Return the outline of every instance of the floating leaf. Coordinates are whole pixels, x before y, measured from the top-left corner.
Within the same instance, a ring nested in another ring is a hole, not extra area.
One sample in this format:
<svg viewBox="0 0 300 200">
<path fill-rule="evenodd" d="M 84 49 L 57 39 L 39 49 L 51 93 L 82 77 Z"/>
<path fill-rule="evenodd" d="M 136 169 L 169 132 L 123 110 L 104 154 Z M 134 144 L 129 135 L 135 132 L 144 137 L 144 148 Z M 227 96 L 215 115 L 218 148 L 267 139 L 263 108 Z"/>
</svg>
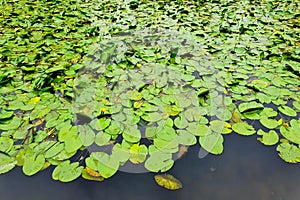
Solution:
<svg viewBox="0 0 300 200">
<path fill-rule="evenodd" d="M 10 138 L 6 137 L 0 137 L 0 152 L 3 152 L 8 153 L 12 148 L 14 144 L 14 140 Z"/>
<path fill-rule="evenodd" d="M 104 180 L 104 178 L 97 172 L 87 167 L 83 169 L 82 172 L 82 177 L 87 180 L 98 181 L 100 182 Z"/>
<path fill-rule="evenodd" d="M 189 132 L 185 130 L 178 130 L 178 135 L 177 139 L 179 144 L 187 145 L 191 146 L 197 143 L 197 140 L 195 136 Z"/>
<path fill-rule="evenodd" d="M 156 112 L 152 112 L 150 113 L 146 113 L 140 117 L 142 118 L 142 119 L 149 122 L 156 122 L 161 120 L 162 119 L 162 115 L 160 113 Z"/>
<path fill-rule="evenodd" d="M 153 172 L 159 172 L 159 171 L 163 172 L 168 170 L 173 166 L 174 162 L 172 159 L 172 154 L 159 152 L 155 152 L 157 153 L 152 153 L 148 159 L 146 160 L 145 164 L 145 168 L 150 171 Z"/>
<path fill-rule="evenodd" d="M 285 161 L 289 163 L 296 163 L 300 162 L 300 149 L 297 147 L 291 144 L 287 143 L 281 143 L 281 144 L 277 146 L 276 150 L 279 152 L 279 156 Z"/>
<path fill-rule="evenodd" d="M 182 188 L 182 183 L 177 179 L 173 176 L 169 174 L 165 174 L 161 175 L 155 175 L 154 178 L 155 180 L 158 185 L 170 190 L 176 190 Z"/>
<path fill-rule="evenodd" d="M 263 117 L 260 119 L 260 123 L 264 126 L 269 129 L 273 129 L 277 127 L 279 125 L 277 120 L 271 118 Z"/>
<path fill-rule="evenodd" d="M 130 148 L 129 150 L 130 154 L 130 158 L 129 159 L 132 163 L 136 164 L 144 162 L 148 153 L 148 150 L 146 146 L 144 145 L 133 144 Z"/>
<path fill-rule="evenodd" d="M 33 151 L 32 149 L 28 149 L 25 154 L 24 159 L 23 171 L 25 175 L 31 176 L 35 174 L 40 171 L 43 167 L 45 163 L 45 158 L 43 154 L 36 155 Z"/>
<path fill-rule="evenodd" d="M 250 102 L 246 102 L 239 104 L 238 108 L 241 113 L 247 112 L 255 110 L 261 110 L 265 107 L 263 105 L 254 101 Z"/>
<path fill-rule="evenodd" d="M 294 143 L 299 144 L 300 144 L 300 131 L 299 133 L 300 127 L 300 123 L 299 119 L 298 121 L 293 119 L 290 123 L 290 127 L 281 126 L 280 129 L 280 133 L 287 139 Z"/>
<path fill-rule="evenodd" d="M 221 154 L 223 151 L 223 142 L 224 140 L 222 135 L 221 134 L 217 134 L 213 133 L 215 134 L 211 134 L 204 136 L 200 136 L 199 141 L 200 145 L 207 151 L 213 154 Z"/>
<path fill-rule="evenodd" d="M 15 166 L 17 162 L 14 158 L 2 153 L 0 153 L 0 174 L 6 173 L 7 172 L 13 169 Z"/>
<path fill-rule="evenodd" d="M 236 123 L 232 125 L 232 127 L 233 131 L 234 131 L 239 134 L 242 135 L 243 135 L 247 136 L 252 135 L 256 133 L 255 129 L 253 128 L 254 127 L 245 122 L 239 122 L 241 123 Z"/>
<path fill-rule="evenodd" d="M 116 173 L 119 167 L 119 162 L 113 156 L 109 156 L 109 155 L 103 152 L 94 152 L 92 153 L 91 153 L 90 157 L 85 160 L 88 167 L 95 170 L 95 167 L 98 172 L 99 172 L 101 176 L 105 178 L 109 178 L 110 177 Z"/>
<path fill-rule="evenodd" d="M 54 170 L 52 174 L 52 178 L 55 180 L 58 180 L 62 182 L 69 182 L 74 180 L 80 176 L 82 172 L 83 168 L 82 166 L 79 166 L 79 162 L 76 162 L 70 163 L 70 161 L 68 160 L 59 164 Z"/>
<path fill-rule="evenodd" d="M 86 125 L 81 125 L 83 126 L 78 126 L 79 136 L 79 137 L 81 141 L 83 146 L 89 146 L 93 144 L 95 140 L 95 134 L 93 130 L 88 126 Z"/>
<path fill-rule="evenodd" d="M 229 123 L 222 121 L 218 120 L 214 120 L 210 122 L 210 126 L 211 130 L 212 130 L 216 133 L 228 134 L 232 132 L 231 125 Z"/>
<path fill-rule="evenodd" d="M 281 106 L 277 108 L 279 109 L 278 110 L 282 113 L 288 116 L 294 117 L 297 116 L 297 112 L 295 111 L 291 108 L 287 106 Z"/>
<path fill-rule="evenodd" d="M 270 132 L 265 132 L 260 129 L 261 130 L 258 130 L 257 134 L 262 136 L 262 138 L 258 138 L 259 141 L 265 145 L 272 145 L 276 144 L 279 140 L 279 137 L 277 133 L 273 130 L 269 131 Z"/>
</svg>

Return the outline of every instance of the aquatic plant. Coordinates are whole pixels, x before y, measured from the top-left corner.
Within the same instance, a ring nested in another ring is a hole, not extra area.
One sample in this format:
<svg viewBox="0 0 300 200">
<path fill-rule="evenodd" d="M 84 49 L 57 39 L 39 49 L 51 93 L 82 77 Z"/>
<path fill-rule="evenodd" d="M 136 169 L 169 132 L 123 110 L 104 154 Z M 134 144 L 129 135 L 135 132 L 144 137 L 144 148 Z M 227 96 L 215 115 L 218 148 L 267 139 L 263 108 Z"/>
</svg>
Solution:
<svg viewBox="0 0 300 200">
<path fill-rule="evenodd" d="M 5 173 L 17 166 L 21 166 L 24 174 L 31 176 L 50 166 L 54 166 L 52 178 L 66 183 L 80 177 L 90 180 L 101 181 L 112 176 L 119 170 L 135 172 L 166 172 L 172 167 L 184 148 L 198 143 L 206 152 L 220 155 L 224 149 L 223 142 L 227 134 L 235 133 L 246 136 L 255 135 L 263 145 L 276 145 L 280 158 L 289 163 L 300 163 L 300 122 L 299 118 L 300 106 L 299 78 L 300 68 L 299 2 L 243 1 L 198 2 L 194 1 L 57 1 L 5 1 L 0 6 L 1 17 L 0 64 L 0 173 Z M 164 174 L 157 183 L 165 187 L 169 184 L 170 176 Z M 174 188 L 181 188 L 181 183 Z"/>
</svg>

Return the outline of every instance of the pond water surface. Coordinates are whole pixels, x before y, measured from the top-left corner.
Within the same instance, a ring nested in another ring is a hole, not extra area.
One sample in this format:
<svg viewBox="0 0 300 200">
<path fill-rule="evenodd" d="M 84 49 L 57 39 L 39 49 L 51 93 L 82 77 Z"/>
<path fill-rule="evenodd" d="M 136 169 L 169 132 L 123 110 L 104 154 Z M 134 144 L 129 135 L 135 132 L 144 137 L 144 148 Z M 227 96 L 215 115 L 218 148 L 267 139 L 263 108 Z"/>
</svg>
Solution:
<svg viewBox="0 0 300 200">
<path fill-rule="evenodd" d="M 22 174 L 21 168 L 17 167 L 12 171 L 6 174 L 0 176 L 0 200 L 15 199 L 30 200 L 34 199 L 45 200 L 55 199 L 74 200 L 83 200 L 106 199 L 117 200 L 121 199 L 140 200 L 166 199 L 179 200 L 185 199 L 194 200 L 230 200 L 234 199 L 245 200 L 298 200 L 300 196 L 300 174 L 299 165 L 287 164 L 279 158 L 274 147 L 267 147 L 256 141 L 256 137 L 243 137 L 233 133 L 233 134 L 225 136 L 224 151 L 222 155 L 217 156 L 209 155 L 202 159 L 198 159 L 199 144 L 189 148 L 189 152 L 182 158 L 176 161 L 174 167 L 168 172 L 182 181 L 184 188 L 177 191 L 169 191 L 155 184 L 152 173 L 135 174 L 119 172 L 110 179 L 103 182 L 91 182 L 81 179 L 75 181 L 70 183 L 62 183 L 52 180 L 51 175 L 52 169 L 48 169 L 32 177 L 28 177 Z"/>
</svg>

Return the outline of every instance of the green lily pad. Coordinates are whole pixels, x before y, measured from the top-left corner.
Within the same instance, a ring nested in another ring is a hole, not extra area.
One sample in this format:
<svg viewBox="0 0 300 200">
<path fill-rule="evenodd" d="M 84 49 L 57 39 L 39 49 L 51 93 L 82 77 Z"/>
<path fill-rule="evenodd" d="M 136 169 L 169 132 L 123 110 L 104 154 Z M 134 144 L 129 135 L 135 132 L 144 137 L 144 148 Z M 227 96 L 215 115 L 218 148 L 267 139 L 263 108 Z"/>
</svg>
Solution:
<svg viewBox="0 0 300 200">
<path fill-rule="evenodd" d="M 191 146 L 197 143 L 197 140 L 195 136 L 189 132 L 185 130 L 178 130 L 178 135 L 177 139 L 179 144 L 187 145 Z"/>
<path fill-rule="evenodd" d="M 263 105 L 254 101 L 250 102 L 246 102 L 239 104 L 238 108 L 241 113 L 247 112 L 255 110 L 261 110 L 265 107 Z"/>
<path fill-rule="evenodd" d="M 10 138 L 6 137 L 0 137 L 0 151 L 3 152 L 7 153 L 12 149 L 14 144 L 14 140 Z"/>
<path fill-rule="evenodd" d="M 210 133 L 209 131 L 209 127 L 207 125 L 198 123 L 199 122 L 192 122 L 194 123 L 189 123 L 189 125 L 186 130 L 193 134 L 193 135 L 198 136 L 204 136 Z"/>
<path fill-rule="evenodd" d="M 294 143 L 299 144 L 300 144 L 300 132 L 299 134 L 300 127 L 300 123 L 299 119 L 298 121 L 293 119 L 290 123 L 290 127 L 281 126 L 280 128 L 280 132 L 285 138 Z"/>
<path fill-rule="evenodd" d="M 264 126 L 269 129 L 273 129 L 277 127 L 279 125 L 280 125 L 277 120 L 271 118 L 265 117 L 264 116 L 260 119 L 260 123 Z"/>
<path fill-rule="evenodd" d="M 188 125 L 188 121 L 183 117 L 177 117 L 174 121 L 175 126 L 179 129 L 183 129 L 187 127 Z"/>
<path fill-rule="evenodd" d="M 281 106 L 277 108 L 279 109 L 278 110 L 282 113 L 288 116 L 294 117 L 297 116 L 297 112 L 295 111 L 291 108 L 287 106 Z"/>
<path fill-rule="evenodd" d="M 270 132 L 265 132 L 260 129 L 261 130 L 258 130 L 257 134 L 262 136 L 262 138 L 258 138 L 259 141 L 265 145 L 274 145 L 279 142 L 279 137 L 277 133 L 273 130 L 269 131 Z"/>
<path fill-rule="evenodd" d="M 45 158 L 43 154 L 36 155 L 33 151 L 32 149 L 28 149 L 25 154 L 24 159 L 24 164 L 22 170 L 23 168 L 23 173 L 29 176 L 31 176 L 35 174 L 40 171 L 43 167 L 45 163 Z"/>
<path fill-rule="evenodd" d="M 168 170 L 173 166 L 174 162 L 172 159 L 172 154 L 168 153 L 163 153 L 158 151 L 154 151 L 156 152 L 149 155 L 151 156 L 146 160 L 145 164 L 145 168 L 150 171 L 153 172 L 159 172 L 159 171 L 163 172 Z M 151 149 L 150 147 L 149 151 L 150 153 L 150 149 Z"/>
<path fill-rule="evenodd" d="M 252 135 L 256 133 L 255 129 L 253 128 L 254 127 L 245 122 L 238 122 L 240 123 L 236 123 L 232 125 L 232 130 L 241 135 L 243 135 L 247 136 Z"/>
<path fill-rule="evenodd" d="M 109 178 L 110 177 L 116 173 L 119 167 L 119 161 L 114 158 L 114 156 L 110 156 L 107 154 L 103 152 L 94 152 L 92 153 L 91 153 L 90 157 L 85 160 L 86 161 L 86 165 L 92 169 L 96 169 L 100 174 L 101 176 L 105 178 Z"/>
<path fill-rule="evenodd" d="M 286 162 L 291 163 L 296 163 L 300 162 L 300 148 L 288 143 L 281 143 L 281 144 L 277 146 L 276 150 L 279 152 L 279 156 Z"/>
<path fill-rule="evenodd" d="M 84 125 L 80 126 L 82 125 L 78 126 L 79 135 L 78 135 L 81 141 L 83 146 L 89 146 L 93 144 L 95 140 L 95 134 L 93 130 L 89 127 L 90 126 Z"/>
<path fill-rule="evenodd" d="M 229 123 L 218 120 L 214 120 L 210 122 L 210 126 L 211 130 L 215 132 L 216 133 L 228 134 L 232 132 L 231 125 Z"/>
<path fill-rule="evenodd" d="M 64 144 L 62 143 L 57 142 L 56 144 L 55 144 L 45 152 L 45 157 L 46 159 L 49 158 L 53 157 L 60 153 L 62 150 L 63 152 L 64 146 Z"/>
<path fill-rule="evenodd" d="M 137 164 L 144 162 L 148 153 L 148 150 L 146 146 L 144 145 L 133 144 L 130 148 L 129 150 L 130 154 L 130 158 L 129 159 L 132 163 Z"/>
<path fill-rule="evenodd" d="M 111 138 L 111 135 L 101 131 L 97 133 L 95 137 L 95 143 L 99 146 L 107 145 L 109 142 Z"/>
<path fill-rule="evenodd" d="M 76 179 L 81 175 L 83 168 L 82 166 L 79 166 L 79 162 L 76 162 L 70 163 L 70 161 L 68 160 L 59 164 L 54 170 L 52 174 L 52 178 L 55 180 L 58 180 L 62 182 L 68 182 L 72 181 Z"/>
<path fill-rule="evenodd" d="M 7 172 L 13 169 L 15 166 L 17 162 L 14 157 L 11 157 L 5 154 L 1 153 L 0 154 L 0 174 L 6 173 Z"/>
<path fill-rule="evenodd" d="M 223 142 L 224 140 L 222 135 L 221 134 L 217 134 L 213 133 L 205 136 L 200 136 L 199 141 L 200 145 L 207 151 L 210 153 L 215 154 L 221 154 L 223 151 Z"/>
</svg>

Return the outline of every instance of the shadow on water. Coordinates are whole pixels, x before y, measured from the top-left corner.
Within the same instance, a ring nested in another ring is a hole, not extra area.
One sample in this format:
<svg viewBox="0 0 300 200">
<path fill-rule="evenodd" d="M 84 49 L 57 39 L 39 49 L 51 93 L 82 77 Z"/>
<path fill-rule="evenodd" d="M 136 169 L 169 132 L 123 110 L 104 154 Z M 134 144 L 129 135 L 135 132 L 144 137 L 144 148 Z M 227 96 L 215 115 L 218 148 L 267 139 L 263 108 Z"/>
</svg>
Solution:
<svg viewBox="0 0 300 200">
<path fill-rule="evenodd" d="M 275 147 L 266 147 L 257 141 L 255 136 L 251 137 L 244 137 L 234 134 L 225 137 L 225 149 L 223 154 L 218 156 L 209 155 L 202 159 L 198 159 L 199 146 L 189 147 L 189 153 L 185 155 L 182 159 L 176 161 L 175 165 L 170 172 L 183 182 L 184 188 L 178 191 L 169 191 L 156 185 L 153 179 L 153 174 L 149 173 L 143 174 L 131 174 L 122 172 L 118 172 L 114 177 L 103 182 L 91 182 L 80 179 L 70 183 L 61 183 L 51 179 L 51 168 L 32 177 L 27 177 L 22 174 L 21 168 L 17 168 L 9 173 L 0 176 L 0 200 L 12 199 L 33 200 L 31 199 L 48 200 L 53 199 L 76 200 L 82 199 L 86 200 L 103 199 L 131 199 L 129 200 L 142 199 L 148 200 L 157 199 L 165 199 L 180 200 L 184 199 L 195 200 L 203 199 L 208 200 L 230 200 L 234 199 L 245 200 L 295 200 L 299 199 L 300 193 L 300 174 L 299 165 L 293 165 L 285 163 L 277 156 Z"/>
</svg>

